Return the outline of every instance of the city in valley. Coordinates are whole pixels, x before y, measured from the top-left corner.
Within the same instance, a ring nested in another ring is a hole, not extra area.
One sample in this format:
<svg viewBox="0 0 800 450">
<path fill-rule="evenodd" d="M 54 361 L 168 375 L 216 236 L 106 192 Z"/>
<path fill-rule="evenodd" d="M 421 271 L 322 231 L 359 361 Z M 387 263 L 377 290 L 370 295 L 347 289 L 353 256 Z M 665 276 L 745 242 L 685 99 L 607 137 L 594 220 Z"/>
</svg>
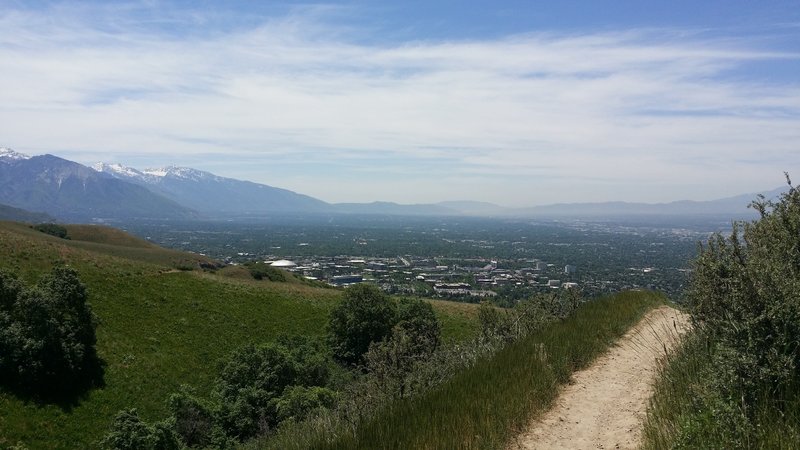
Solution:
<svg viewBox="0 0 800 450">
<path fill-rule="evenodd" d="M 190 250 L 230 264 L 251 267 L 267 265 L 294 273 L 304 278 L 336 286 L 345 286 L 357 283 L 372 283 L 393 294 L 448 298 L 466 302 L 490 301 L 499 305 L 509 306 L 538 292 L 575 288 L 590 297 L 631 289 L 661 290 L 679 300 L 691 268 L 690 260 L 698 245 L 719 223 L 711 219 L 687 227 L 685 223 L 679 226 L 661 221 L 622 223 L 610 221 L 540 221 L 459 217 L 448 218 L 371 216 L 332 216 L 323 221 L 287 216 L 249 223 L 220 221 L 186 224 L 143 223 L 129 224 L 127 229 L 159 245 Z"/>
</svg>

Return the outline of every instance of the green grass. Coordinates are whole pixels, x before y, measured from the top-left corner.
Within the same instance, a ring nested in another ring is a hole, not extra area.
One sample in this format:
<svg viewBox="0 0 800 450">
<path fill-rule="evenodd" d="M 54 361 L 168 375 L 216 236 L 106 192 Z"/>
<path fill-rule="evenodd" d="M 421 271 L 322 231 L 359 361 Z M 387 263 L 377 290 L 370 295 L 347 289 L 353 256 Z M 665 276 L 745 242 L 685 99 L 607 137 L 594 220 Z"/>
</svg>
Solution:
<svg viewBox="0 0 800 450">
<path fill-rule="evenodd" d="M 643 449 L 716 449 L 737 448 L 760 449 L 796 449 L 800 440 L 800 395 L 795 394 L 778 402 L 782 404 L 780 409 L 764 388 L 761 402 L 755 407 L 749 420 L 744 420 L 743 412 L 738 408 L 732 408 L 729 402 L 724 402 L 707 382 L 713 378 L 713 351 L 706 337 L 700 332 L 692 332 L 683 339 L 682 345 L 662 368 L 651 399 L 643 431 Z"/>
<path fill-rule="evenodd" d="M 135 406 L 146 420 L 159 420 L 166 415 L 165 400 L 181 384 L 194 385 L 200 394 L 207 394 L 217 371 L 217 361 L 235 348 L 248 342 L 266 342 L 283 333 L 317 336 L 323 335 L 329 311 L 339 300 L 341 292 L 334 289 L 322 289 L 302 283 L 275 283 L 235 278 L 198 271 L 183 272 L 172 270 L 174 262 L 198 256 L 154 247 L 117 245 L 131 240 L 115 233 L 112 241 L 102 237 L 98 242 L 59 239 L 15 223 L 0 223 L 0 268 L 16 273 L 29 284 L 57 264 L 67 264 L 77 270 L 89 293 L 90 304 L 100 320 L 97 334 L 99 355 L 105 363 L 105 387 L 93 390 L 71 405 L 43 405 L 24 401 L 0 389 L 0 448 L 20 442 L 31 448 L 96 448 L 117 410 Z M 450 314 L 450 306 L 433 304 L 445 325 L 444 336 L 462 336 L 476 314 Z"/>
<path fill-rule="evenodd" d="M 583 368 L 604 351 L 648 310 L 664 301 L 662 295 L 646 292 L 628 292 L 586 303 L 568 320 L 549 325 L 540 331 L 505 348 L 492 357 L 480 361 L 457 375 L 439 388 L 419 397 L 400 401 L 357 429 L 356 433 L 342 436 L 333 443 L 319 443 L 318 448 L 335 449 L 368 449 L 391 448 L 450 449 L 501 448 L 534 417 L 547 409 L 573 371 Z"/>
</svg>

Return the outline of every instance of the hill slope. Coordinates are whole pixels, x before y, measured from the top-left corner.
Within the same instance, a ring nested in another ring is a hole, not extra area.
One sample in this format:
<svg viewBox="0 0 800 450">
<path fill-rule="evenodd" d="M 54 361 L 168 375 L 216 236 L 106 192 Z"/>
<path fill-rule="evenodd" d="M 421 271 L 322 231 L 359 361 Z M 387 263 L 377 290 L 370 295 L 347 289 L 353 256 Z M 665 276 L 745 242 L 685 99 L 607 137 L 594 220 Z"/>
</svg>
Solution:
<svg viewBox="0 0 800 450">
<path fill-rule="evenodd" d="M 31 448 L 96 448 L 116 411 L 134 406 L 148 420 L 164 417 L 166 410 L 165 399 L 182 384 L 194 385 L 200 393 L 207 394 L 216 373 L 216 362 L 233 349 L 249 342 L 269 341 L 282 333 L 312 335 L 322 334 L 328 313 L 341 296 L 339 290 L 315 288 L 302 283 L 275 283 L 229 278 L 209 272 L 172 270 L 176 266 L 192 260 L 196 266 L 203 258 L 197 255 L 162 249 L 113 229 L 66 226 L 73 239 L 61 239 L 34 230 L 23 224 L 0 222 L 0 269 L 14 272 L 30 284 L 55 264 L 67 264 L 78 271 L 89 292 L 91 306 L 100 319 L 97 335 L 99 355 L 105 363 L 105 387 L 94 390 L 68 404 L 38 404 L 28 402 L 0 389 L 0 447 L 21 442 Z M 443 318 L 445 338 L 475 319 L 460 310 L 437 306 L 436 310 Z"/>
<path fill-rule="evenodd" d="M 44 213 L 31 212 L 26 210 L 0 204 L 0 220 L 34 223 L 51 222 L 56 221 L 53 217 Z"/>
</svg>

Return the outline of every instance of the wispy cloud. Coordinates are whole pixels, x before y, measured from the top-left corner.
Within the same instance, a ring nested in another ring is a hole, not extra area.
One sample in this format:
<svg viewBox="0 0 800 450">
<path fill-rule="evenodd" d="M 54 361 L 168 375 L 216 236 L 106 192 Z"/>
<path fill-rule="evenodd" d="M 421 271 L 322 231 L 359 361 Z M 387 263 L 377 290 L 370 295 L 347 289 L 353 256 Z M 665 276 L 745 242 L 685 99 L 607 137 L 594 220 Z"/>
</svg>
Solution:
<svg viewBox="0 0 800 450">
<path fill-rule="evenodd" d="M 49 151 L 78 159 L 185 164 L 294 189 L 332 201 L 381 199 L 414 201 L 472 197 L 514 204 L 596 199 L 663 200 L 689 196 L 706 184 L 700 196 L 768 187 L 800 163 L 800 82 L 775 83 L 737 73 L 744 67 L 800 61 L 799 54 L 755 46 L 737 37 L 709 38 L 680 30 L 639 30 L 586 34 L 533 33 L 483 41 L 418 41 L 395 44 L 370 44 L 357 28 L 335 26 L 341 11 L 310 7 L 269 18 L 229 17 L 230 26 L 203 28 L 216 20 L 200 11 L 174 11 L 128 3 L 103 8 L 57 5 L 46 11 L 8 10 L 0 13 L 0 144 L 36 153 Z M 297 162 L 337 167 L 329 174 L 304 170 Z"/>
</svg>

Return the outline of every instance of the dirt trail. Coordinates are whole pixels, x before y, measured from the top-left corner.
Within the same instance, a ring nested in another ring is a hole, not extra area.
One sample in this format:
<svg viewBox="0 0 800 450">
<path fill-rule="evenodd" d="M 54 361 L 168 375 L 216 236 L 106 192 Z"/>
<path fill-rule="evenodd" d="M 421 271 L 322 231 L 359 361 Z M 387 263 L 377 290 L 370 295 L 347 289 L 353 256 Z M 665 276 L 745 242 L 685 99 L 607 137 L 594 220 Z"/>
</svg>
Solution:
<svg viewBox="0 0 800 450">
<path fill-rule="evenodd" d="M 641 428 L 657 368 L 657 360 L 676 344 L 680 335 L 688 328 L 688 316 L 670 307 L 662 306 L 647 313 L 643 319 L 623 336 L 606 354 L 602 355 L 589 367 L 574 374 L 569 385 L 563 389 L 552 408 L 540 418 L 529 425 L 528 429 L 511 443 L 509 449 L 634 449 L 638 447 L 641 439 Z"/>
</svg>

